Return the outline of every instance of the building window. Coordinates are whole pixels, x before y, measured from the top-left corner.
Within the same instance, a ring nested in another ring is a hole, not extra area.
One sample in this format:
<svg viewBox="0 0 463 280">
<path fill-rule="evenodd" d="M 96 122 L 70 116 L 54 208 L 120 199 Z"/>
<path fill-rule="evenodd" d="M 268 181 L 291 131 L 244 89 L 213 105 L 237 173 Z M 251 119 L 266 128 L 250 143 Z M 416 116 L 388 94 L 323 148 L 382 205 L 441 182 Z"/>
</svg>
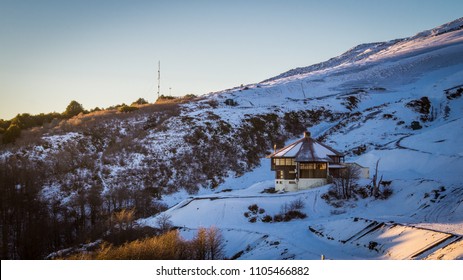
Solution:
<svg viewBox="0 0 463 280">
<path fill-rule="evenodd" d="M 327 176 L 327 163 L 301 163 L 300 166 L 300 178 L 326 178 Z"/>
<path fill-rule="evenodd" d="M 316 169 L 319 170 L 325 170 L 327 165 L 326 163 L 317 163 Z"/>
<path fill-rule="evenodd" d="M 279 179 L 287 180 L 296 179 L 297 172 L 293 171 L 283 170 L 280 170 L 276 171 L 276 177 L 277 181 Z"/>
<path fill-rule="evenodd" d="M 274 165 L 279 166 L 295 166 L 296 164 L 294 158 L 275 158 L 273 159 Z"/>
<path fill-rule="evenodd" d="M 303 170 L 314 170 L 315 168 L 315 164 L 313 163 L 301 163 L 300 165 L 300 169 Z"/>
<path fill-rule="evenodd" d="M 340 163 L 344 161 L 344 157 L 342 156 L 331 156 L 332 163 Z"/>
<path fill-rule="evenodd" d="M 300 165 L 300 169 L 303 170 L 325 170 L 327 168 L 327 164 L 325 163 L 301 163 Z"/>
</svg>

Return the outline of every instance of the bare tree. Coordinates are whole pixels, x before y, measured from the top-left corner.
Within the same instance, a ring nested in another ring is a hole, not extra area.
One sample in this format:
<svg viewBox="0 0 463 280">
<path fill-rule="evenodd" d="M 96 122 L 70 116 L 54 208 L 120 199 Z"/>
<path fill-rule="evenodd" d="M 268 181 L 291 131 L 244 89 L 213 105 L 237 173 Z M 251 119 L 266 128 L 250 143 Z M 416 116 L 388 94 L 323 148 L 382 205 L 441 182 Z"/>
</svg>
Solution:
<svg viewBox="0 0 463 280">
<path fill-rule="evenodd" d="M 195 252 L 196 259 L 207 260 L 224 259 L 224 240 L 220 230 L 214 227 L 207 228 L 199 228 L 196 236 L 192 242 L 193 247 L 193 251 Z"/>
<path fill-rule="evenodd" d="M 207 258 L 207 231 L 206 229 L 202 227 L 198 229 L 198 232 L 196 236 L 193 240 L 192 242 L 193 246 L 193 250 L 195 253 L 196 259 L 202 260 L 206 260 Z"/>
<path fill-rule="evenodd" d="M 338 176 L 333 178 L 333 184 L 335 185 L 337 194 L 344 199 L 348 199 L 352 197 L 353 191 L 355 187 L 360 176 L 361 172 L 360 168 L 356 165 L 352 164 L 348 164 L 345 168 L 343 168 Z"/>
<path fill-rule="evenodd" d="M 378 168 L 380 159 L 378 159 L 377 163 L 376 161 L 375 172 L 372 179 L 372 185 L 373 185 L 372 189 L 371 196 L 378 197 L 379 193 L 379 187 L 382 181 L 382 174 L 381 177 L 378 182 Z"/>
<path fill-rule="evenodd" d="M 158 227 L 162 233 L 165 233 L 171 230 L 173 225 L 172 224 L 170 215 L 166 213 L 161 213 L 156 219 L 156 223 Z"/>
<path fill-rule="evenodd" d="M 210 261 L 211 260 L 222 259 L 224 258 L 224 240 L 220 230 L 215 227 L 210 227 L 207 231 L 206 233 L 207 237 L 208 253 Z"/>
</svg>

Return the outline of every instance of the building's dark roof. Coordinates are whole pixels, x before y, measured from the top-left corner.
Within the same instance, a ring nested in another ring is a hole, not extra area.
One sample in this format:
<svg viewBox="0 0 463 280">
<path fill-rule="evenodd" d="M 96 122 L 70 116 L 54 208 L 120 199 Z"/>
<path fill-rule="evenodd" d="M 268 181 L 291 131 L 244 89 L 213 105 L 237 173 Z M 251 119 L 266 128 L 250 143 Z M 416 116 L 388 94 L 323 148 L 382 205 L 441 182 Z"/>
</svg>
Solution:
<svg viewBox="0 0 463 280">
<path fill-rule="evenodd" d="M 295 158 L 295 162 L 331 162 L 332 160 L 329 156 L 344 156 L 343 154 L 317 141 L 310 137 L 310 133 L 306 132 L 304 137 L 293 143 L 283 148 L 268 156 L 269 158 L 276 157 L 286 157 Z"/>
</svg>

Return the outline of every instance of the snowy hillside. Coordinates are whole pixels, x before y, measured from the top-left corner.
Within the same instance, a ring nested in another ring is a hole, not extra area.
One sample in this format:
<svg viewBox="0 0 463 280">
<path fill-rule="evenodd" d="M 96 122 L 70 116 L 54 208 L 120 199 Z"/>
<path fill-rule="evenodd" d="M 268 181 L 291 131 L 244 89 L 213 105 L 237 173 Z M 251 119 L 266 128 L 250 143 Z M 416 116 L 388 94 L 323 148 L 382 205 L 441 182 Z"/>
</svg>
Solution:
<svg viewBox="0 0 463 280">
<path fill-rule="evenodd" d="M 215 226 L 221 229 L 226 242 L 226 257 L 240 259 L 319 259 L 322 255 L 332 259 L 463 259 L 463 211 L 463 96 L 463 18 L 409 38 L 357 46 L 338 57 L 316 65 L 295 69 L 260 83 L 243 86 L 214 93 L 181 104 L 149 105 L 130 113 L 105 112 L 77 117 L 42 130 L 30 131 L 31 138 L 0 150 L 0 163 L 4 169 L 12 193 L 23 190 L 33 182 L 34 190 L 46 210 L 52 229 L 33 236 L 53 236 L 41 251 L 30 256 L 37 258 L 67 246 L 95 239 L 106 231 L 106 219 L 119 209 L 136 207 L 138 224 L 155 227 L 157 216 L 165 211 L 186 238 L 193 236 L 199 227 Z M 368 198 L 348 201 L 336 208 L 321 198 L 331 186 L 291 193 L 268 193 L 274 185 L 274 175 L 265 156 L 272 152 L 274 143 L 279 148 L 300 138 L 307 129 L 313 137 L 346 154 L 346 161 L 354 161 L 373 170 L 379 159 L 379 173 L 387 181 L 391 181 L 392 195 L 386 200 Z M 265 215 L 277 215 L 283 207 L 298 199 L 305 201 L 302 210 L 308 217 L 287 222 L 262 222 Z M 248 208 L 255 203 L 263 213 L 252 214 L 256 222 L 249 222 Z M 9 258 L 25 258 L 19 251 Z M 11 234 L 13 243 L 22 241 Z"/>
<path fill-rule="evenodd" d="M 358 62 L 367 58 L 371 58 L 377 55 L 377 57 L 386 58 L 388 53 L 395 53 L 403 49 L 406 51 L 407 47 L 428 48 L 428 44 L 420 41 L 421 40 L 426 40 L 430 37 L 434 37 L 446 33 L 462 29 L 463 22 L 461 18 L 456 20 L 435 28 L 434 29 L 421 32 L 414 36 L 409 38 L 397 39 L 386 42 L 369 43 L 359 45 L 351 49 L 339 56 L 324 62 L 306 67 L 296 68 L 264 81 L 265 82 L 276 80 L 288 77 L 337 67 L 344 64 Z M 443 41 L 436 47 L 442 47 L 453 42 L 442 36 Z M 412 55 L 416 55 L 416 53 L 412 53 Z"/>
<path fill-rule="evenodd" d="M 199 227 L 218 226 L 226 237 L 228 257 L 243 259 L 319 259 L 322 254 L 333 259 L 463 259 L 463 184 L 462 180 L 463 160 L 463 105 L 461 97 L 451 98 L 463 84 L 463 18 L 454 22 L 410 38 L 381 43 L 367 44 L 356 47 L 341 56 L 318 65 L 293 70 L 261 83 L 225 91 L 208 96 L 222 104 L 228 98 L 239 104 L 235 107 L 221 106 L 214 111 L 229 123 L 236 123 L 246 115 L 270 112 L 278 113 L 316 108 L 351 114 L 335 122 L 323 121 L 309 128 L 313 135 L 320 137 L 336 149 L 350 152 L 350 159 L 373 169 L 376 161 L 380 159 L 380 172 L 386 180 L 391 180 L 394 194 L 387 200 L 366 199 L 352 202 L 340 208 L 331 207 L 320 197 L 330 186 L 295 193 L 263 194 L 262 190 L 273 187 L 273 174 L 266 159 L 262 159 L 262 166 L 249 174 L 242 180 L 230 178 L 218 190 L 234 189 L 230 192 L 207 194 L 182 201 L 167 211 L 175 225 L 182 228 L 186 237 Z M 251 224 L 244 215 L 250 205 L 256 204 L 271 215 L 278 213 L 283 205 L 296 199 L 301 197 L 305 202 L 306 219 L 281 223 L 265 223 L 258 219 Z M 430 103 L 429 110 L 413 107 L 426 96 Z M 202 114 L 197 104 L 190 104 L 191 114 Z M 412 121 L 420 122 L 421 129 L 411 129 Z M 359 156 L 354 154 L 358 147 L 366 148 Z M 148 225 L 155 225 L 154 218 L 143 221 Z"/>
</svg>

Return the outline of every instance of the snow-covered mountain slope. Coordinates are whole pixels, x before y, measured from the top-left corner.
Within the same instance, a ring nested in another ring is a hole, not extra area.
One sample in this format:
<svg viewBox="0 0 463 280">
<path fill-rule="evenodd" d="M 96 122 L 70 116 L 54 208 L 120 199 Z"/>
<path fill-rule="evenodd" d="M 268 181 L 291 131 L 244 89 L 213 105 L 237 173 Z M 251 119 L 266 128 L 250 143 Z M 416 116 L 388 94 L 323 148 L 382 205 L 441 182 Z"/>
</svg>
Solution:
<svg viewBox="0 0 463 280">
<path fill-rule="evenodd" d="M 421 49 L 423 50 L 434 47 L 442 47 L 448 44 L 452 44 L 452 40 L 441 36 L 445 33 L 463 29 L 463 20 L 461 18 L 430 30 L 421 32 L 411 38 L 397 39 L 386 42 L 369 43 L 359 45 L 351 49 L 339 56 L 324 62 L 306 67 L 302 67 L 290 70 L 275 77 L 265 80 L 264 82 L 272 81 L 292 76 L 304 74 L 332 68 L 351 63 L 362 61 L 375 61 L 374 57 L 390 57 L 396 54 L 406 53 L 412 49 Z M 435 38 L 439 35 L 440 44 L 429 43 L 430 38 Z M 414 51 L 412 55 L 417 54 Z"/>
<path fill-rule="evenodd" d="M 221 229 L 226 241 L 226 257 L 242 259 L 319 259 L 322 254 L 331 259 L 352 259 L 463 258 L 461 239 L 463 232 L 463 97 L 463 17 L 453 22 L 409 38 L 358 46 L 338 57 L 317 65 L 296 69 L 266 81 L 213 93 L 179 105 L 150 105 L 128 114 L 109 112 L 77 117 L 46 130 L 46 134 L 32 134 L 38 139 L 22 140 L 24 144 L 5 148 L 0 153 L 0 163 L 14 171 L 25 169 L 20 180 L 11 180 L 11 189 L 19 189 L 30 182 L 27 170 L 38 169 L 42 176 L 35 176 L 41 199 L 47 206 L 54 223 L 64 223 L 56 229 L 56 241 L 65 236 L 75 242 L 88 236 L 77 236 L 114 211 L 127 207 L 137 207 L 145 218 L 162 208 L 149 204 L 155 201 L 165 203 L 174 225 L 180 227 L 186 237 L 193 235 L 196 229 L 213 225 Z M 373 170 L 379 159 L 379 174 L 387 181 L 391 181 L 392 196 L 385 200 L 369 198 L 349 201 L 336 208 L 320 197 L 329 190 L 329 186 L 295 193 L 272 194 L 261 191 L 272 187 L 274 175 L 265 156 L 273 151 L 273 143 L 280 147 L 301 137 L 304 130 L 310 130 L 312 136 L 346 154 L 346 161 L 354 161 Z M 307 218 L 287 222 L 263 223 L 264 214 L 275 215 L 285 203 L 289 204 L 299 198 L 306 202 L 302 210 Z M 256 222 L 252 223 L 244 216 L 251 204 L 258 204 L 266 213 L 255 215 Z M 156 216 L 139 220 L 140 224 L 156 226 Z M 76 233 L 73 240 L 68 232 Z M 60 233 L 61 228 L 72 229 Z M 68 245 L 61 243 L 52 248 Z"/>
<path fill-rule="evenodd" d="M 356 160 L 371 168 L 376 160 L 382 158 L 382 172 L 394 172 L 393 178 L 408 178 L 414 176 L 456 183 L 460 181 L 461 156 L 462 116 L 462 98 L 449 98 L 450 93 L 463 86 L 463 18 L 449 24 L 401 41 L 361 59 L 316 71 L 248 86 L 244 89 L 234 89 L 211 95 L 209 98 L 218 100 L 221 105 L 225 99 L 233 98 L 239 105 L 235 107 L 221 106 L 213 111 L 230 123 L 238 123 L 245 115 L 272 112 L 279 114 L 283 112 L 319 108 L 345 114 L 340 121 L 314 123 L 310 129 L 313 135 L 325 138 L 327 143 L 339 150 L 351 151 L 362 145 L 366 145 L 367 153 Z M 420 108 L 412 107 L 424 96 L 429 102 L 428 109 L 419 113 Z M 412 121 L 418 121 L 424 127 L 419 130 L 410 129 Z M 195 103 L 190 107 L 194 115 L 202 114 Z M 445 168 L 436 169 L 434 165 L 445 165 Z"/>
<path fill-rule="evenodd" d="M 201 226 L 218 226 L 227 240 L 227 254 L 242 259 L 319 259 L 321 254 L 334 259 L 408 259 L 463 258 L 461 239 L 463 232 L 463 100 L 460 96 L 463 83 L 463 18 L 410 38 L 387 42 L 361 45 L 336 58 L 321 64 L 293 70 L 261 83 L 212 94 L 207 99 L 217 100 L 220 106 L 212 111 L 230 123 L 236 124 L 247 115 L 273 112 L 280 115 L 289 112 L 317 108 L 345 114 L 338 120 L 316 122 L 307 129 L 336 149 L 349 152 L 350 159 L 373 169 L 379 159 L 379 169 L 385 180 L 390 180 L 394 194 L 387 200 L 365 199 L 349 203 L 338 209 L 328 205 L 320 196 L 328 190 L 329 186 L 296 193 L 276 194 L 262 194 L 263 189 L 273 187 L 273 175 L 266 160 L 262 160 L 262 167 L 247 175 L 247 180 L 229 179 L 217 190 L 234 189 L 225 193 L 204 194 L 181 202 L 167 211 L 175 225 L 183 228 L 185 235 Z M 261 214 L 255 223 L 250 223 L 244 215 L 251 204 L 256 204 L 272 216 L 278 213 L 283 205 L 296 199 L 301 197 L 305 202 L 306 219 L 281 223 L 263 223 Z M 190 114 L 199 115 L 203 113 L 197 104 L 189 104 Z M 222 106 L 227 99 L 233 99 L 238 106 Z M 141 221 L 149 225 L 155 225 L 155 218 Z M 422 128 L 413 126 L 414 121 Z"/>
</svg>

